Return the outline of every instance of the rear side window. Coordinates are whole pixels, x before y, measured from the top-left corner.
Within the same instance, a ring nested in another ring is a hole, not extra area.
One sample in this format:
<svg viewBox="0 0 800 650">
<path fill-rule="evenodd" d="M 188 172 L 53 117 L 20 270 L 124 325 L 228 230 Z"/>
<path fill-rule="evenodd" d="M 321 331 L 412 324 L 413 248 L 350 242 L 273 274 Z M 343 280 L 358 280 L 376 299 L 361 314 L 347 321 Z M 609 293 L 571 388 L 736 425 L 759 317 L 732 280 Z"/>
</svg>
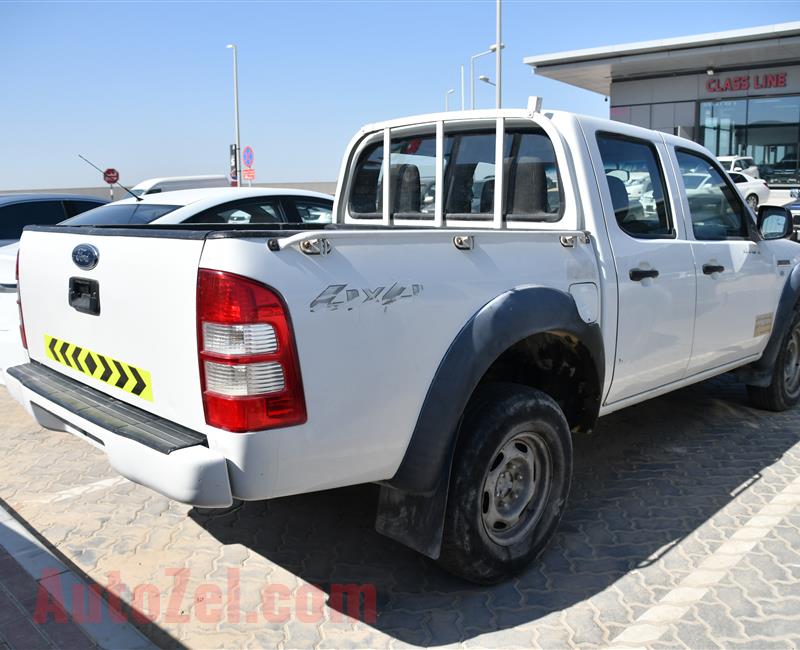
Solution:
<svg viewBox="0 0 800 650">
<path fill-rule="evenodd" d="M 597 134 L 597 140 L 616 221 L 622 231 L 634 238 L 666 238 L 675 236 L 668 202 L 666 198 L 664 177 L 653 144 L 645 140 L 631 139 L 617 134 Z"/>
<path fill-rule="evenodd" d="M 78 201 L 68 200 L 64 202 L 68 217 L 73 217 L 77 215 L 105 204 L 102 203 L 89 201 Z"/>
<path fill-rule="evenodd" d="M 748 232 L 745 209 L 732 185 L 709 159 L 702 155 L 684 150 L 676 150 L 676 155 L 684 185 L 692 222 L 694 237 L 699 240 L 718 240 L 747 238 Z"/>
<path fill-rule="evenodd" d="M 15 240 L 20 238 L 23 228 L 27 225 L 53 225 L 65 220 L 66 214 L 60 201 L 26 201 L 0 207 L 0 240 Z"/>
<path fill-rule="evenodd" d="M 266 224 L 285 223 L 286 221 L 278 199 L 261 198 L 256 200 L 227 204 L 210 209 L 187 219 L 182 223 L 203 224 Z"/>
<path fill-rule="evenodd" d="M 64 221 L 63 225 L 77 226 L 82 225 L 113 225 L 146 224 L 177 209 L 182 206 L 138 203 L 120 204 L 111 203 L 88 211 Z"/>
<path fill-rule="evenodd" d="M 735 183 L 743 183 L 748 181 L 746 179 L 742 174 L 738 173 L 733 172 L 735 173 L 730 173 L 729 175 L 731 179 Z"/>
</svg>

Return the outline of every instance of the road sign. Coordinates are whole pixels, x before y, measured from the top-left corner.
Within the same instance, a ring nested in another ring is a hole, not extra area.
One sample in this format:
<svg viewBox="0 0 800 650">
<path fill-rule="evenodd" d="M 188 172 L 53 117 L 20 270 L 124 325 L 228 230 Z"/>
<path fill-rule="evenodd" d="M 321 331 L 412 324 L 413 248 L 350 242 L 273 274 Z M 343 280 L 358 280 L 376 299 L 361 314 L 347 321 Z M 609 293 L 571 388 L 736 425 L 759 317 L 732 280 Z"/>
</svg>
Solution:
<svg viewBox="0 0 800 650">
<path fill-rule="evenodd" d="M 251 181 L 255 180 L 255 170 L 251 168 L 247 167 L 249 168 L 245 168 L 242 172 L 243 176 L 243 180 Z"/>
<path fill-rule="evenodd" d="M 254 152 L 253 147 L 247 146 L 242 150 L 242 159 L 245 166 L 249 168 L 253 166 L 254 160 Z"/>
<path fill-rule="evenodd" d="M 119 173 L 116 169 L 112 168 L 107 168 L 103 173 L 103 179 L 106 183 L 111 184 L 117 183 L 119 179 Z"/>
</svg>

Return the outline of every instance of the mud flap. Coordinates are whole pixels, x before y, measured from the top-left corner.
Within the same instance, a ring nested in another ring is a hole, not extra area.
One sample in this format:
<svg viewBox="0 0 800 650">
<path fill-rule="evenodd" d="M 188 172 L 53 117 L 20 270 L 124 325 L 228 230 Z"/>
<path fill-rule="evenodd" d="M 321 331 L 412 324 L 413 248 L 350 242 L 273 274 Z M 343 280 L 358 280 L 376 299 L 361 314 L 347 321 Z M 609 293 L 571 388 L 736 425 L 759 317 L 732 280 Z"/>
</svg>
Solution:
<svg viewBox="0 0 800 650">
<path fill-rule="evenodd" d="M 375 524 L 375 529 L 380 533 L 436 561 L 440 555 L 449 481 L 444 481 L 431 494 L 417 494 L 407 492 L 384 485 L 381 486 Z"/>
</svg>

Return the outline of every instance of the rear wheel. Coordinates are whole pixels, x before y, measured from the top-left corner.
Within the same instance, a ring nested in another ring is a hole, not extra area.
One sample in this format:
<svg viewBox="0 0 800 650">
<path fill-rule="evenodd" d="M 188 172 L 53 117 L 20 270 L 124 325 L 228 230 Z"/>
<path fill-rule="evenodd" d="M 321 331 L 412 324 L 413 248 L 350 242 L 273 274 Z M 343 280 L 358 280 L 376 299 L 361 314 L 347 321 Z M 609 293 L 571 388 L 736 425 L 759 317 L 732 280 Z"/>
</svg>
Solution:
<svg viewBox="0 0 800 650">
<path fill-rule="evenodd" d="M 758 196 L 755 194 L 751 194 L 746 197 L 746 201 L 748 205 L 753 211 L 757 210 L 759 203 Z"/>
<path fill-rule="evenodd" d="M 748 393 L 750 400 L 756 407 L 774 411 L 783 411 L 795 406 L 800 400 L 800 311 L 795 310 L 790 326 L 783 339 L 773 372 L 770 384 L 765 387 L 747 385 Z"/>
<path fill-rule="evenodd" d="M 449 493 L 440 563 L 446 570 L 470 581 L 485 584 L 496 583 L 520 571 L 542 552 L 555 532 L 567 500 L 572 475 L 572 445 L 569 427 L 561 410 L 554 400 L 540 391 L 516 384 L 491 384 L 478 390 L 466 410 L 461 426 Z"/>
</svg>

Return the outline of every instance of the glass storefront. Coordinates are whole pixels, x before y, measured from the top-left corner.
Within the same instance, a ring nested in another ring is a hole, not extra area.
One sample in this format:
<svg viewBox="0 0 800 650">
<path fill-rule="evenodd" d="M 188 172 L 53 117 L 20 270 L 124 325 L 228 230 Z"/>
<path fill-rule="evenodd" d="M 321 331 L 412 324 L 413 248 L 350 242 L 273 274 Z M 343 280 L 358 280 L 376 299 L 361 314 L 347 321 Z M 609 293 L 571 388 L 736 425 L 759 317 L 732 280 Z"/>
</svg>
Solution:
<svg viewBox="0 0 800 650">
<path fill-rule="evenodd" d="M 699 116 L 700 142 L 718 156 L 731 155 L 745 155 L 753 158 L 762 177 L 772 186 L 797 186 L 800 182 L 800 166 L 798 162 L 798 151 L 800 147 L 800 96 L 782 96 L 778 97 L 701 102 Z"/>
<path fill-rule="evenodd" d="M 760 176 L 773 187 L 800 187 L 800 95 L 706 101 L 643 104 L 611 107 L 611 119 L 667 132 L 696 140 L 718 156 L 751 156 L 759 169 Z"/>
</svg>

